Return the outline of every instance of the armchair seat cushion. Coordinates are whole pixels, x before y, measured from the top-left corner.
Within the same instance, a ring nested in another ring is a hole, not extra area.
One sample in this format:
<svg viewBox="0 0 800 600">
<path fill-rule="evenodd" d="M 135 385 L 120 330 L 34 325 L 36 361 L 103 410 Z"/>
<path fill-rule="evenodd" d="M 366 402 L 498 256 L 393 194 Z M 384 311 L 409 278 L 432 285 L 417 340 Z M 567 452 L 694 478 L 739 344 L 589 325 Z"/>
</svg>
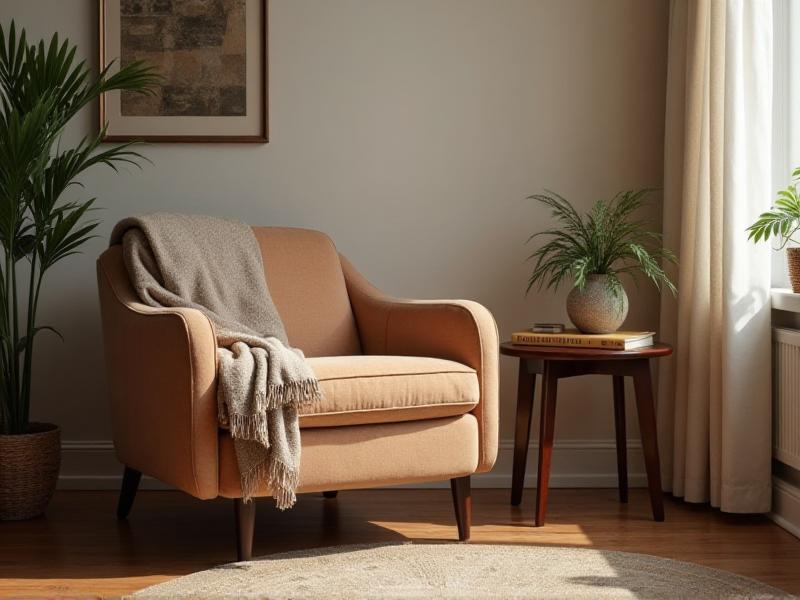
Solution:
<svg viewBox="0 0 800 600">
<path fill-rule="evenodd" d="M 402 356 L 355 355 L 351 356 L 313 357 L 308 360 L 319 380 L 323 395 L 323 401 L 301 408 L 300 427 L 306 428 L 398 422 L 457 416 L 470 412 L 478 403 L 480 395 L 479 383 L 475 370 L 457 362 L 434 358 Z"/>
</svg>

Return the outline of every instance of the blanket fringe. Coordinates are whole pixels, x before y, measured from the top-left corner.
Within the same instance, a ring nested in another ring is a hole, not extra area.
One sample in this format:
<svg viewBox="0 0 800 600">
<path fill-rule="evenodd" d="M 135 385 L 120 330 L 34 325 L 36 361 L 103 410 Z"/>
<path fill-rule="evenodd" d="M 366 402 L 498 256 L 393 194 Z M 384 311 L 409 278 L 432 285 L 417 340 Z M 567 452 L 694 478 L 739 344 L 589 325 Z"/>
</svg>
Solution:
<svg viewBox="0 0 800 600">
<path fill-rule="evenodd" d="M 230 434 L 233 439 L 242 439 L 257 442 L 266 448 L 270 447 L 267 415 L 261 411 L 259 414 L 253 415 L 234 414 L 229 416 L 227 423 L 230 430 Z"/>
<path fill-rule="evenodd" d="M 259 390 L 256 394 L 257 411 L 272 410 L 289 405 L 299 406 L 313 403 L 321 400 L 322 396 L 317 379 L 308 379 L 300 381 L 293 381 L 280 384 L 268 385 L 265 391 Z"/>
<path fill-rule="evenodd" d="M 241 480 L 242 484 L 243 500 L 248 503 L 256 493 L 260 484 L 266 480 L 267 485 L 275 498 L 277 509 L 284 510 L 291 508 L 296 502 L 296 496 L 295 491 L 299 483 L 299 473 L 282 462 L 273 458 L 269 458 L 250 471 L 242 474 Z"/>
<path fill-rule="evenodd" d="M 313 379 L 278 385 L 270 385 L 266 393 L 257 392 L 256 401 L 256 408 L 254 414 L 232 413 L 226 401 L 219 406 L 219 422 L 230 429 L 231 436 L 235 439 L 243 439 L 260 442 L 267 449 L 270 445 L 269 440 L 267 411 L 274 410 L 289 405 L 299 406 L 321 401 L 322 395 L 317 380 Z"/>
</svg>

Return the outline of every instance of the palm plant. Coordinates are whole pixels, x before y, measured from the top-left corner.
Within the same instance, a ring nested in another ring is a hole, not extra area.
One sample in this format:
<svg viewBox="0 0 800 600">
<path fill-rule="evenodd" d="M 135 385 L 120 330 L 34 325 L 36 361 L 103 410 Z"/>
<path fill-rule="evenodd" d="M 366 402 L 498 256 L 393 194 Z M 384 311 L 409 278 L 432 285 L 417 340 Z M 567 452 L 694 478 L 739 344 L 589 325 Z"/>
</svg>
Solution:
<svg viewBox="0 0 800 600">
<path fill-rule="evenodd" d="M 661 235 L 649 229 L 650 222 L 632 219 L 632 215 L 643 206 L 650 190 L 644 189 L 619 193 L 609 201 L 598 200 L 587 215 L 581 216 L 568 201 L 554 192 L 533 195 L 527 198 L 541 202 L 550 208 L 559 227 L 536 233 L 529 238 L 528 243 L 542 235 L 551 238 L 528 257 L 536 262 L 528 283 L 528 292 L 535 286 L 556 290 L 564 280 L 572 279 L 574 287 L 583 289 L 589 275 L 607 275 L 606 283 L 615 297 L 620 297 L 624 291 L 619 275 L 641 272 L 660 289 L 663 285 L 675 295 L 678 291 L 661 266 L 663 260 L 677 264 L 675 254 L 663 247 Z"/>
<path fill-rule="evenodd" d="M 149 91 L 158 78 L 152 68 L 141 62 L 132 63 L 111 74 L 108 66 L 94 77 L 84 62 L 76 62 L 76 47 L 54 35 L 49 43 L 28 44 L 24 29 L 18 32 L 13 21 L 6 32 L 0 25 L 0 250 L 0 374 L 0 434 L 22 434 L 28 430 L 34 343 L 37 332 L 50 328 L 37 323 L 37 309 L 45 273 L 61 260 L 75 253 L 90 238 L 98 222 L 89 218 L 95 199 L 87 198 L 63 201 L 62 194 L 69 188 L 80 185 L 76 179 L 94 165 L 105 165 L 115 169 L 122 163 L 136 164 L 141 157 L 126 144 L 99 150 L 106 128 L 95 135 L 87 136 L 72 148 L 64 148 L 61 139 L 65 126 L 83 108 L 111 90 Z"/>
<path fill-rule="evenodd" d="M 778 197 L 770 211 L 762 213 L 758 218 L 747 230 L 749 232 L 748 239 L 756 242 L 765 241 L 774 236 L 780 239 L 778 250 L 785 248 L 790 241 L 795 243 L 799 243 L 792 238 L 800 229 L 800 196 L 798 196 L 797 185 L 800 181 L 800 166 L 792 172 L 792 181 L 787 188 L 778 192 Z"/>
<path fill-rule="evenodd" d="M 786 250 L 789 279 L 793 293 L 800 293 L 800 251 L 799 242 L 794 237 L 800 229 L 800 198 L 797 187 L 800 182 L 800 166 L 793 171 L 791 183 L 785 189 L 778 191 L 778 196 L 770 210 L 762 213 L 748 229 L 748 239 L 756 243 L 769 240 L 772 236 L 778 240 L 778 244 L 775 250 Z M 789 246 L 789 242 L 793 242 L 795 246 Z"/>
</svg>

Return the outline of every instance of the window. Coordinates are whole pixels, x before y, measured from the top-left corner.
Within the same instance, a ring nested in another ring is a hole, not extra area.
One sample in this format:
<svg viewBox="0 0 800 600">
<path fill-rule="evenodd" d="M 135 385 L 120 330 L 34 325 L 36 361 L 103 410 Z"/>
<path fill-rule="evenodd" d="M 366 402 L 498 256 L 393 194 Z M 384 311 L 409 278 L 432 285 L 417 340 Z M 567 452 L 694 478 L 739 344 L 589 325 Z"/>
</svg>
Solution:
<svg viewBox="0 0 800 600">
<path fill-rule="evenodd" d="M 800 165 L 800 40 L 793 37 L 790 33 L 800 31 L 800 2 L 793 0 L 774 0 L 773 6 L 773 156 L 772 189 L 776 192 L 788 185 L 792 170 Z M 772 287 L 789 288 L 785 251 L 774 251 L 772 261 Z"/>
</svg>

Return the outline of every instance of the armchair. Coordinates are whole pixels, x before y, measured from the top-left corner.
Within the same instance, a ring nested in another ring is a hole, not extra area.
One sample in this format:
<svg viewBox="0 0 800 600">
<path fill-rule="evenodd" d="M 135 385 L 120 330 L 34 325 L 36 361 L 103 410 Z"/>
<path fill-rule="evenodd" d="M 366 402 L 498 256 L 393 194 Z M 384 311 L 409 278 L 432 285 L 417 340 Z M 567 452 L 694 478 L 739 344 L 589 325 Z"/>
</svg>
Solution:
<svg viewBox="0 0 800 600">
<path fill-rule="evenodd" d="M 299 493 L 322 492 L 333 498 L 336 490 L 450 479 L 460 541 L 470 539 L 470 474 L 491 470 L 496 457 L 498 432 L 498 338 L 492 315 L 477 303 L 465 301 L 414 301 L 389 298 L 367 282 L 321 232 L 289 228 L 253 227 L 264 259 L 266 281 L 293 346 L 303 349 L 321 383 L 324 400 L 301 411 L 302 460 Z M 139 302 L 130 284 L 119 246 L 107 249 L 98 260 L 98 279 L 116 456 L 125 466 L 117 516 L 128 517 L 142 472 L 199 498 L 232 497 L 237 518 L 237 547 L 239 561 L 251 558 L 256 502 L 243 503 L 238 468 L 230 435 L 218 426 L 216 402 L 216 349 L 213 325 L 201 312 L 189 309 L 153 308 Z M 257 495 L 271 496 L 266 486 Z"/>
</svg>

